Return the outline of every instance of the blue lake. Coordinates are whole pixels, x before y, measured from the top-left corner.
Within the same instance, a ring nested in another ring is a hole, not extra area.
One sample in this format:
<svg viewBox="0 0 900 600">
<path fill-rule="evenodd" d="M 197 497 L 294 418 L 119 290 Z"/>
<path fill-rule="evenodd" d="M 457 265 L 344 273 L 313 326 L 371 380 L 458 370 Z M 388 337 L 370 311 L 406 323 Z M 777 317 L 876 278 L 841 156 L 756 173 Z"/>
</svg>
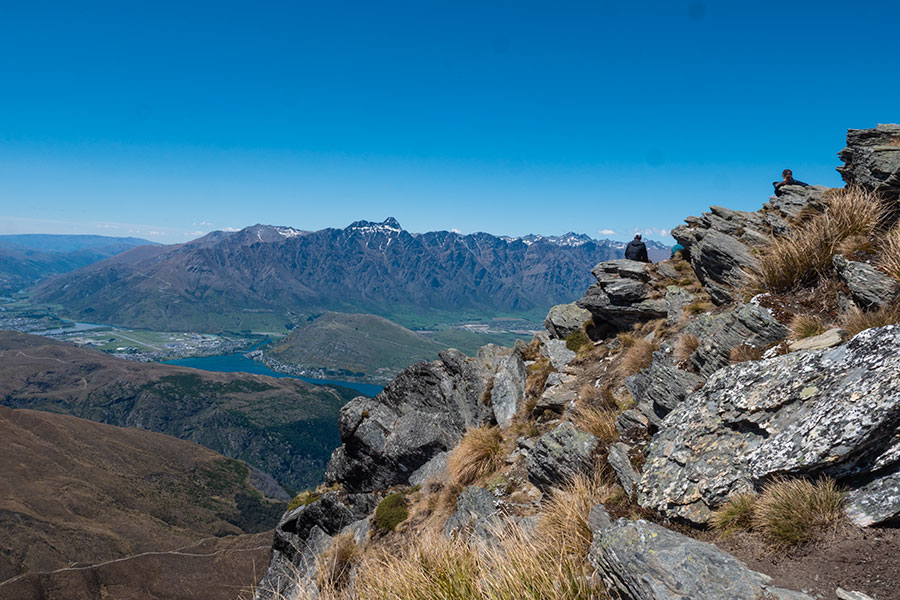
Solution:
<svg viewBox="0 0 900 600">
<path fill-rule="evenodd" d="M 336 385 L 352 389 L 366 396 L 374 396 L 383 390 L 383 386 L 371 384 L 333 380 L 315 379 L 275 372 L 264 365 L 247 357 L 242 353 L 235 354 L 177 359 L 163 363 L 194 368 L 203 370 L 219 372 L 242 372 L 265 375 L 275 377 L 293 377 L 311 383 L 319 385 Z"/>
</svg>

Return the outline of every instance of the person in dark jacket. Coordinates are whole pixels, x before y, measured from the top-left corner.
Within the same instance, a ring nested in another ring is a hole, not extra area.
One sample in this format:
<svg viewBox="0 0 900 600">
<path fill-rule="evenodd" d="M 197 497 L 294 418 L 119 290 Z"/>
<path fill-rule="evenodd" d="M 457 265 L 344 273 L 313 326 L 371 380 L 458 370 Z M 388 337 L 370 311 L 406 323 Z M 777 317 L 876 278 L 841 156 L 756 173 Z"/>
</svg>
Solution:
<svg viewBox="0 0 900 600">
<path fill-rule="evenodd" d="M 641 239 L 641 234 L 636 234 L 633 240 L 626 245 L 625 252 L 625 258 L 632 260 L 648 263 L 650 262 L 645 244 Z"/>
<path fill-rule="evenodd" d="M 794 179 L 790 169 L 785 169 L 783 172 L 783 180 L 779 181 L 773 182 L 776 196 L 783 195 L 782 186 L 792 185 L 808 187 L 807 183 Z"/>
</svg>

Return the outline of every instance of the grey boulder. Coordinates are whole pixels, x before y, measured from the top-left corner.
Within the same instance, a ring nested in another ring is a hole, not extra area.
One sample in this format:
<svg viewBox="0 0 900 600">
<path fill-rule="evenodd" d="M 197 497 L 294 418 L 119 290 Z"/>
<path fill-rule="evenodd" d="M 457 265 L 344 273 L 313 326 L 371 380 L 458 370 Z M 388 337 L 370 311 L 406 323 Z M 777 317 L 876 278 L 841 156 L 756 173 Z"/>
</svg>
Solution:
<svg viewBox="0 0 900 600">
<path fill-rule="evenodd" d="M 566 341 L 551 339 L 541 346 L 541 354 L 549 359 L 553 367 L 558 370 L 562 369 L 570 363 L 576 356 L 575 352 L 567 348 Z"/>
<path fill-rule="evenodd" d="M 770 577 L 751 570 L 735 558 L 711 544 L 696 540 L 649 522 L 620 519 L 611 525 L 596 532 L 588 558 L 609 589 L 625 600 L 813 600 L 809 595 L 772 586 Z"/>
<path fill-rule="evenodd" d="M 789 333 L 788 329 L 779 323 L 766 308 L 749 303 L 740 305 L 732 311 L 720 314 L 706 314 L 695 317 L 683 331 L 697 337 L 700 343 L 697 349 L 691 356 L 690 360 L 695 370 L 701 377 L 706 378 L 717 370 L 730 364 L 730 353 L 733 348 L 742 345 L 764 348 L 783 340 Z"/>
<path fill-rule="evenodd" d="M 575 303 L 590 312 L 595 324 L 606 323 L 617 329 L 624 329 L 641 322 L 666 317 L 668 313 L 668 307 L 664 298 L 654 297 L 652 288 L 645 284 L 651 277 L 649 264 L 623 259 L 599 263 L 592 271 L 598 283 L 590 287 L 582 298 Z"/>
<path fill-rule="evenodd" d="M 639 504 L 670 516 L 700 524 L 709 522 L 712 512 L 732 494 L 756 489 L 775 475 L 794 477 L 828 475 L 854 488 L 860 480 L 879 478 L 881 473 L 895 470 L 900 459 L 900 326 L 891 326 L 864 331 L 842 346 L 828 350 L 793 353 L 767 360 L 746 362 L 716 372 L 702 388 L 690 396 L 666 417 L 648 449 L 648 456 L 638 488 Z"/>
<path fill-rule="evenodd" d="M 497 505 L 496 498 L 486 489 L 476 486 L 467 486 L 457 498 L 457 507 L 455 512 L 447 521 L 444 526 L 444 533 L 448 536 L 459 533 L 471 528 L 472 533 L 482 538 L 491 538 L 491 528 L 498 523 L 500 514 Z"/>
<path fill-rule="evenodd" d="M 833 264 L 840 279 L 846 283 L 849 288 L 852 299 L 860 306 L 867 309 L 877 309 L 896 301 L 900 292 L 900 282 L 869 265 L 865 263 L 848 260 L 840 255 L 834 255 Z"/>
<path fill-rule="evenodd" d="M 411 475 L 437 454 L 452 449 L 468 428 L 489 424 L 495 419 L 492 409 L 484 399 L 491 376 L 491 364 L 481 359 L 469 359 L 454 349 L 440 353 L 438 361 L 413 365 L 402 372 L 375 398 L 359 397 L 346 404 L 339 413 L 338 426 L 342 444 L 332 455 L 325 474 L 327 483 L 340 483 L 350 492 L 372 491 L 407 483 Z"/>
<path fill-rule="evenodd" d="M 541 436 L 526 458 L 526 470 L 529 481 L 544 493 L 553 487 L 558 487 L 570 481 L 578 475 L 592 473 L 594 466 L 594 455 L 599 445 L 599 440 L 591 434 L 578 430 L 569 423 L 564 423 L 555 429 Z"/>
<path fill-rule="evenodd" d="M 630 460 L 629 455 L 630 447 L 624 443 L 618 442 L 611 445 L 608 452 L 607 460 L 610 466 L 613 470 L 617 479 L 629 497 L 631 496 L 637 483 L 640 479 L 640 474 L 635 471 Z"/>
<path fill-rule="evenodd" d="M 574 303 L 553 306 L 548 313 L 544 321 L 544 326 L 547 330 L 552 338 L 563 340 L 572 333 L 581 329 L 584 323 L 592 317 L 589 311 L 579 307 Z"/>
<path fill-rule="evenodd" d="M 694 374 L 675 367 L 669 353 L 659 350 L 653 353 L 653 359 L 650 366 L 636 374 L 627 378 L 625 384 L 635 401 L 637 409 L 657 428 L 662 419 L 698 387 L 703 383 L 703 379 Z"/>
<path fill-rule="evenodd" d="M 845 163 L 837 169 L 846 183 L 860 185 L 867 189 L 876 191 L 895 199 L 900 195 L 900 124 L 880 124 L 873 129 L 849 129 L 847 135 L 847 145 L 839 154 L 839 158 Z"/>
<path fill-rule="evenodd" d="M 511 425 L 514 417 L 522 406 L 525 398 L 526 370 L 521 356 L 517 353 L 512 353 L 511 355 L 500 360 L 495 373 L 490 395 L 491 405 L 495 419 L 502 430 Z"/>
</svg>

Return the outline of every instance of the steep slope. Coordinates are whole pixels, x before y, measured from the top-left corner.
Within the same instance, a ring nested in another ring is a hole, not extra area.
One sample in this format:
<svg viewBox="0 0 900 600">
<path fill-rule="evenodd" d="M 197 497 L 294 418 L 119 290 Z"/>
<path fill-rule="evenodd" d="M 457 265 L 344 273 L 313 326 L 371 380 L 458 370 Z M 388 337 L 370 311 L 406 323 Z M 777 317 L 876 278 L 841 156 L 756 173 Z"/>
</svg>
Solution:
<svg viewBox="0 0 900 600">
<path fill-rule="evenodd" d="M 95 563 L 149 551 L 170 550 L 200 541 L 207 537 L 263 531 L 271 527 L 271 522 L 284 508 L 284 503 L 265 500 L 249 482 L 249 470 L 245 465 L 196 444 L 140 429 L 115 427 L 65 415 L 0 407 L 0 436 L 4 443 L 4 452 L 0 453 L 0 479 L 6 483 L 0 492 L 0 581 L 28 571 L 44 571 L 64 567 L 74 562 Z"/>
<path fill-rule="evenodd" d="M 624 245 L 616 242 L 566 238 L 564 244 L 546 240 L 504 239 L 484 233 L 464 235 L 443 231 L 413 235 L 405 230 L 391 217 L 380 224 L 361 220 L 345 228 L 307 232 L 285 227 L 256 225 L 232 234 L 216 232 L 189 243 L 171 247 L 143 261 L 128 262 L 115 258 L 45 283 L 36 289 L 36 301 L 63 305 L 70 317 L 126 326 L 202 330 L 272 328 L 281 329 L 299 313 L 329 311 L 374 313 L 407 325 L 413 315 L 436 311 L 484 316 L 531 312 L 541 317 L 550 306 L 573 297 L 590 282 L 585 275 L 596 262 L 622 256 Z"/>
<path fill-rule="evenodd" d="M 92 565 L 79 565 L 47 572 L 31 572 L 6 581 L 0 581 L 0 597 L 11 600 L 95 600 L 99 598 L 113 598 L 117 600 L 233 600 L 244 590 L 252 588 L 259 573 L 260 565 L 264 565 L 270 553 L 271 532 L 207 539 L 197 544 L 168 551 L 154 551 Z"/>
<path fill-rule="evenodd" d="M 291 378 L 276 378 L 240 373 L 214 373 L 174 366 L 131 362 L 41 337 L 0 331 L 0 360 L 3 366 L 3 376 L 0 380 L 0 403 L 15 408 L 29 408 L 68 414 L 100 422 L 155 431 L 199 443 L 232 458 L 239 458 L 273 476 L 286 487 L 299 488 L 316 484 L 321 478 L 327 458 L 338 442 L 335 420 L 340 407 L 357 394 L 346 388 L 316 386 Z"/>
<path fill-rule="evenodd" d="M 900 126 L 880 126 L 874 130 L 850 132 L 842 158 L 854 157 L 852 182 L 873 181 L 864 188 L 792 187 L 754 213 L 714 207 L 675 233 L 686 242 L 685 259 L 650 265 L 620 259 L 599 264 L 591 271 L 595 281 L 573 307 L 555 307 L 544 322 L 548 331 L 511 350 L 487 347 L 471 360 L 451 352 L 406 369 L 375 397 L 354 399 L 340 411 L 341 445 L 330 458 L 325 487 L 282 517 L 276 528 L 272 562 L 254 598 L 262 600 L 286 597 L 367 600 L 386 597 L 577 598 L 784 600 L 897 599 L 900 500 L 900 359 L 894 351 L 900 344 L 900 225 L 897 221 Z M 341 571 L 309 568 L 341 561 Z"/>
<path fill-rule="evenodd" d="M 442 346 L 399 325 L 381 317 L 365 314 L 348 314 L 328 312 L 321 315 L 313 321 L 294 330 L 284 339 L 265 352 L 267 359 L 293 365 L 302 369 L 321 369 L 327 377 L 359 377 L 390 378 L 404 368 L 416 362 L 435 358 Z"/>
<path fill-rule="evenodd" d="M 124 238 L 87 235 L 69 235 L 28 234 L 24 235 L 0 235 L 0 293 L 10 293 L 29 286 L 50 275 L 66 273 L 116 255 L 138 246 L 155 244 L 146 240 L 128 237 Z"/>
</svg>

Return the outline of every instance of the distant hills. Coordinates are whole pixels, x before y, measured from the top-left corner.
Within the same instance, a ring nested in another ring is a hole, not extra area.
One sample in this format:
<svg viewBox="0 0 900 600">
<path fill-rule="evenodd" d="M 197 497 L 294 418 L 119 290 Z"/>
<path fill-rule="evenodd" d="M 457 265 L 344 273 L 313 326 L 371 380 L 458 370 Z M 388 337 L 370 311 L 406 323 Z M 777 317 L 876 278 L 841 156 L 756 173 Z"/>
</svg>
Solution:
<svg viewBox="0 0 900 600">
<path fill-rule="evenodd" d="M 267 500 L 250 484 L 249 469 L 241 463 L 196 444 L 140 429 L 116 427 L 66 415 L 30 410 L 14 410 L 0 405 L 0 436 L 5 448 L 0 454 L 0 481 L 6 482 L 0 495 L 0 534 L 4 541 L 0 554 L 0 582 L 24 572 L 57 570 L 74 562 L 92 564 L 150 551 L 163 551 L 191 545 L 211 536 L 235 535 L 269 530 L 286 504 Z M 13 597 L 4 594 L 0 586 L 0 597 Z"/>
<path fill-rule="evenodd" d="M 332 450 L 339 444 L 336 420 L 340 407 L 357 394 L 346 388 L 317 386 L 292 378 L 277 378 L 241 373 L 216 373 L 166 365 L 132 362 L 39 336 L 0 331 L 0 362 L 4 376 L 0 380 L 0 404 L 15 408 L 25 408 L 67 414 L 108 424 L 146 429 L 198 443 L 232 458 L 240 459 L 276 478 L 283 486 L 296 490 L 319 484 Z"/>
<path fill-rule="evenodd" d="M 0 235 L 0 293 L 11 293 L 34 284 L 47 276 L 69 272 L 83 267 L 141 245 L 155 245 L 154 242 L 132 237 L 115 237 L 88 235 L 23 234 L 19 235 Z"/>
<path fill-rule="evenodd" d="M 235 232 L 214 232 L 186 244 L 138 248 L 42 283 L 35 290 L 34 301 L 64 306 L 64 315 L 80 320 L 154 329 L 209 331 L 234 330 L 284 330 L 301 321 L 300 315 L 328 311 L 376 314 L 409 326 L 439 314 L 453 318 L 525 315 L 540 319 L 551 305 L 575 299 L 590 283 L 590 269 L 598 262 L 623 256 L 624 244 L 576 234 L 554 237 L 503 238 L 484 233 L 465 235 L 444 231 L 415 234 L 405 231 L 394 218 L 378 223 L 360 220 L 343 229 L 305 231 L 288 227 L 257 225 Z M 657 257 L 667 253 L 666 247 L 651 241 L 650 248 Z"/>
<path fill-rule="evenodd" d="M 413 363 L 425 360 L 434 360 L 444 346 L 386 319 L 374 315 L 333 313 L 329 312 L 296 329 L 264 353 L 268 359 L 301 367 L 321 368 L 327 370 L 325 375 L 338 378 L 344 377 L 381 376 L 388 380 L 399 371 Z"/>
</svg>

